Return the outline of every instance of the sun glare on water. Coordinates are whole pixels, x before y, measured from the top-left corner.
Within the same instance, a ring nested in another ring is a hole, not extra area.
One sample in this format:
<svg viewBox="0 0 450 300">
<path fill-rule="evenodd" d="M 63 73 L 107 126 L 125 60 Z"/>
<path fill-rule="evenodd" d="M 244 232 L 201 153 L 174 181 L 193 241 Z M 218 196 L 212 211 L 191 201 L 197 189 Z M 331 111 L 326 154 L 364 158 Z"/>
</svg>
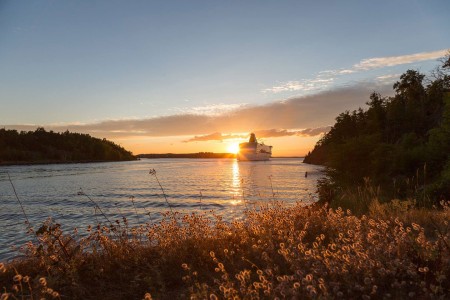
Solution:
<svg viewBox="0 0 450 300">
<path fill-rule="evenodd" d="M 233 144 L 228 145 L 227 150 L 227 152 L 237 154 L 239 151 L 239 144 L 235 143 Z"/>
</svg>

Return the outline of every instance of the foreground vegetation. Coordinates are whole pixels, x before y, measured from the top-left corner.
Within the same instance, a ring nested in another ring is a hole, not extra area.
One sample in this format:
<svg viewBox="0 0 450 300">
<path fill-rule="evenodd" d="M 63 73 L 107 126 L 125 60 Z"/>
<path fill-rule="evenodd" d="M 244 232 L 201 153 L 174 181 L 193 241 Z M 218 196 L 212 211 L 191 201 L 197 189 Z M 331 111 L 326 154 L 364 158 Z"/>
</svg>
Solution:
<svg viewBox="0 0 450 300">
<path fill-rule="evenodd" d="M 126 219 L 63 233 L 60 225 L 48 220 L 36 233 L 36 239 L 28 243 L 25 250 L 26 258 L 5 265 L 0 263 L 0 299 L 64 299 L 171 299 L 180 298 L 203 299 L 259 299 L 263 298 L 358 299 L 443 299 L 449 296 L 450 253 L 449 208 L 445 202 L 436 210 L 417 209 L 397 203 L 380 204 L 373 198 L 368 215 L 354 215 L 349 211 L 329 209 L 325 207 L 305 207 L 299 204 L 288 207 L 276 202 L 248 210 L 242 220 L 230 223 L 211 212 L 187 215 L 168 213 L 159 224 L 145 223 L 138 227 L 130 228 Z"/>
<path fill-rule="evenodd" d="M 383 186 L 384 199 L 415 197 L 424 206 L 438 203 L 442 199 L 450 199 L 450 53 L 428 79 L 417 71 L 409 70 L 401 76 L 399 81 L 393 85 L 395 95 L 391 97 L 384 97 L 376 93 L 371 94 L 367 110 L 360 109 L 352 112 L 347 111 L 339 115 L 334 126 L 316 145 L 312 152 L 306 156 L 305 162 L 329 166 L 329 181 L 322 183 L 322 188 L 334 191 L 334 194 L 323 193 L 322 200 L 332 202 L 342 197 L 344 191 L 363 184 L 366 177 L 370 179 L 373 184 Z"/>
<path fill-rule="evenodd" d="M 136 158 L 131 153 L 122 147 L 108 140 L 95 138 L 87 134 L 73 133 L 67 131 L 62 133 L 56 133 L 52 131 L 47 132 L 44 128 L 38 128 L 34 131 L 21 131 L 0 129 L 0 164 L 37 163 L 46 163 L 104 161 L 111 161 L 132 160 Z"/>
</svg>

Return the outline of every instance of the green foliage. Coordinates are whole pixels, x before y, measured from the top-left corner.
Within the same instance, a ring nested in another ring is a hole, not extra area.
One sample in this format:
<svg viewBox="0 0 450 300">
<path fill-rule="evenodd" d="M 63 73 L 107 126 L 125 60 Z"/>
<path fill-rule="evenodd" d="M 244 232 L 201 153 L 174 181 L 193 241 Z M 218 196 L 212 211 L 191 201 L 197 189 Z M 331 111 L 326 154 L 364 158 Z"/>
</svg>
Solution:
<svg viewBox="0 0 450 300">
<path fill-rule="evenodd" d="M 382 186 L 390 198 L 395 191 L 395 197 L 409 197 L 411 193 L 411 182 L 415 183 L 412 189 L 416 196 L 420 194 L 422 199 L 430 196 L 435 202 L 443 198 L 450 199 L 450 83 L 450 53 L 443 62 L 443 66 L 434 73 L 434 80 L 427 79 L 428 84 L 424 86 L 425 76 L 417 71 L 409 70 L 401 76 L 399 81 L 393 85 L 395 95 L 391 97 L 383 97 L 375 92 L 371 94 L 367 110 L 360 109 L 352 112 L 347 111 L 339 115 L 334 126 L 316 145 L 312 152 L 304 159 L 306 163 L 327 165 L 334 172 L 328 172 L 334 187 L 344 188 L 352 186 L 362 186 L 365 178 L 370 178 L 373 184 Z"/>
<path fill-rule="evenodd" d="M 41 162 L 69 162 L 92 161 L 106 161 L 129 160 L 135 159 L 132 153 L 112 142 L 105 139 L 94 138 L 87 134 L 73 133 L 67 131 L 62 133 L 56 133 L 52 131 L 47 132 L 44 128 L 38 128 L 34 131 L 21 131 L 0 129 L 0 163 L 18 163 Z"/>
</svg>

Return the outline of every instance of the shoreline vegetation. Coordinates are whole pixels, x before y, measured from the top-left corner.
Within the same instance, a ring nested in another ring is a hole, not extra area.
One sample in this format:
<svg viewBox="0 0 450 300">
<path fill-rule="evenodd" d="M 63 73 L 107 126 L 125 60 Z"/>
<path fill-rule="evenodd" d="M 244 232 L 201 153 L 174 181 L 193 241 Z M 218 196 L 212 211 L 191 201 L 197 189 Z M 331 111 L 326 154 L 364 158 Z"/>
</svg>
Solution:
<svg viewBox="0 0 450 300">
<path fill-rule="evenodd" d="M 314 148 L 305 158 L 304 163 L 324 165 L 328 168 L 327 177 L 319 183 L 320 201 L 330 203 L 333 207 L 354 208 L 355 200 L 359 188 L 369 185 L 379 188 L 378 198 L 381 202 L 393 199 L 415 199 L 418 205 L 428 207 L 435 205 L 440 201 L 450 199 L 450 53 L 442 61 L 442 66 L 438 67 L 428 78 L 417 71 L 407 70 L 393 86 L 395 94 L 391 97 L 384 97 L 374 91 L 371 95 L 367 110 L 360 108 L 352 112 L 347 111 L 337 116 L 335 125 L 317 143 Z"/>
<path fill-rule="evenodd" d="M 60 133 L 48 131 L 41 127 L 33 131 L 23 131 L 0 129 L 0 166 L 13 165 L 70 163 L 102 162 L 137 160 L 136 157 L 130 152 L 111 141 L 104 139 L 94 138 L 87 134 L 73 133 L 68 131 Z"/>
<path fill-rule="evenodd" d="M 4 162 L 0 162 L 0 167 L 3 166 L 16 166 L 37 165 L 48 165 L 69 164 L 75 164 L 96 163 L 103 163 L 112 162 L 129 161 L 133 161 L 137 159 L 128 159 L 126 160 L 89 160 L 67 161 L 50 160 L 34 161 L 21 161 L 13 162 L 15 161 Z"/>
<path fill-rule="evenodd" d="M 144 154 L 139 154 L 135 156 L 138 158 L 154 159 L 163 158 L 184 158 L 205 159 L 223 159 L 221 158 L 233 159 L 237 157 L 237 155 L 233 153 L 224 153 L 204 152 L 200 152 L 196 153 L 166 153 Z M 304 158 L 304 156 L 279 156 L 277 157 L 271 157 L 274 158 Z"/>
</svg>

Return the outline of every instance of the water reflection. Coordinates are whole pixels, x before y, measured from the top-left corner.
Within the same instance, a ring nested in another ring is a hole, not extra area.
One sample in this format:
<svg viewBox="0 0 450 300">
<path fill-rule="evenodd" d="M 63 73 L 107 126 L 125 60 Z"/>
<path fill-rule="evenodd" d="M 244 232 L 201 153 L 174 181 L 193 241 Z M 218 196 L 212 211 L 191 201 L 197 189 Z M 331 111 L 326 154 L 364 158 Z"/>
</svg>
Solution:
<svg viewBox="0 0 450 300">
<path fill-rule="evenodd" d="M 239 166 L 239 162 L 235 159 L 232 163 L 231 170 L 231 187 L 230 191 L 232 198 L 230 202 L 231 205 L 237 205 L 242 203 L 242 199 L 240 199 L 242 193 L 241 178 Z"/>
<path fill-rule="evenodd" d="M 239 165 L 238 161 L 236 160 L 234 160 L 232 164 L 232 188 L 233 186 L 232 192 L 234 196 L 238 195 L 241 188 L 240 180 Z"/>
<path fill-rule="evenodd" d="M 246 204 L 272 200 L 271 181 L 272 181 L 276 199 L 290 204 L 308 197 L 309 191 L 314 191 L 317 180 L 320 176 L 320 167 L 302 164 L 300 159 L 273 159 L 267 162 L 239 162 L 234 159 L 206 159 L 202 160 L 184 159 L 145 159 L 133 162 L 61 165 L 0 167 L 0 260 L 11 256 L 9 247 L 13 245 L 21 245 L 30 237 L 26 237 L 22 213 L 6 175 L 8 171 L 33 226 L 39 226 L 48 217 L 52 217 L 59 223 L 69 228 L 77 227 L 81 228 L 103 221 L 93 204 L 83 196 L 78 194 L 80 187 L 88 195 L 94 199 L 109 218 L 116 219 L 125 216 L 132 225 L 139 221 L 138 215 L 142 221 L 149 221 L 148 213 L 155 222 L 168 208 L 157 182 L 147 174 L 149 169 L 155 169 L 171 205 L 179 212 L 188 213 L 200 210 L 214 210 L 229 220 L 241 217 Z M 134 196 L 134 206 L 129 196 Z M 308 178 L 303 177 L 308 170 Z"/>
</svg>

